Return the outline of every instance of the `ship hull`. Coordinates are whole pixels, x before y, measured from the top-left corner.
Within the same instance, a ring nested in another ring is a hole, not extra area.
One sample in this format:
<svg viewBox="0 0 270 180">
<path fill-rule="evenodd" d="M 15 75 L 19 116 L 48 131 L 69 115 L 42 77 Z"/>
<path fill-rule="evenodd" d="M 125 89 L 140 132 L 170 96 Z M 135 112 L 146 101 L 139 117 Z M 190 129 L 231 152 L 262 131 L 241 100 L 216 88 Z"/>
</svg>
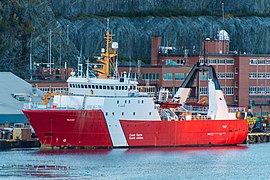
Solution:
<svg viewBox="0 0 270 180">
<path fill-rule="evenodd" d="M 123 133 L 127 143 L 128 144 L 119 146 L 112 141 L 114 134 L 111 134 L 108 127 L 109 126 L 101 110 L 22 110 L 30 122 L 39 138 L 43 146 L 56 147 L 141 147 L 175 147 L 179 146 L 232 145 L 240 144 L 246 139 L 248 131 L 248 126 L 246 120 L 201 120 L 179 121 L 144 120 L 120 120 L 122 131 L 117 133 Z"/>
</svg>

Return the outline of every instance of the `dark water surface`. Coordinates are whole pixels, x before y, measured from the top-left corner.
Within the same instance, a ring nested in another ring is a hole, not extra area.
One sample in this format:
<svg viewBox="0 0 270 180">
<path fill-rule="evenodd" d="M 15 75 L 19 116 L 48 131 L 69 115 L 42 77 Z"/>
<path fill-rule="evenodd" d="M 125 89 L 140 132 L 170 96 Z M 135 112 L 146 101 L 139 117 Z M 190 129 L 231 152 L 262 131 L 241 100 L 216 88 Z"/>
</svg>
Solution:
<svg viewBox="0 0 270 180">
<path fill-rule="evenodd" d="M 270 179 L 269 171 L 270 167 L 270 143 L 262 144 L 232 147 L 215 147 L 183 148 L 162 148 L 156 149 L 152 148 L 136 149 L 120 149 L 106 150 L 102 149 L 80 150 L 64 150 L 42 151 L 38 149 L 17 149 L 0 151 L 0 179 Z"/>
</svg>

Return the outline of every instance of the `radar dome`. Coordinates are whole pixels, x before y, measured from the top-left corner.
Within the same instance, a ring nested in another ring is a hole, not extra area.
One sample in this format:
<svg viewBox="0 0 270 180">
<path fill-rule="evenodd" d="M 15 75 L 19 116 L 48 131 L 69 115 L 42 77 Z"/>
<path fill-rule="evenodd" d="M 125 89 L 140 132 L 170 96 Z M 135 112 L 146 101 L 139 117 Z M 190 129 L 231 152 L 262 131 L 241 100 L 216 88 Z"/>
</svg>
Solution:
<svg viewBox="0 0 270 180">
<path fill-rule="evenodd" d="M 229 37 L 228 33 L 224 30 L 220 30 L 218 33 L 218 39 L 221 40 L 228 40 L 229 42 Z"/>
</svg>

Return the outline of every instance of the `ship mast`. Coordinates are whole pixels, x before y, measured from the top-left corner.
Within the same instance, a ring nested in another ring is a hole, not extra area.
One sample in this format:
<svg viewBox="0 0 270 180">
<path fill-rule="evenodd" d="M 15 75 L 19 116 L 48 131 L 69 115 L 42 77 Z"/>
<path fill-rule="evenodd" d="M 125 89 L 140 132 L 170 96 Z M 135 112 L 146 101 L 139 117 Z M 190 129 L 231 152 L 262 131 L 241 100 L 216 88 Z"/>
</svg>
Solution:
<svg viewBox="0 0 270 180">
<path fill-rule="evenodd" d="M 102 68 L 94 68 L 93 70 L 97 72 L 98 73 L 100 78 L 108 78 L 110 75 L 110 69 L 113 68 L 114 64 L 114 60 L 117 55 L 117 48 L 119 47 L 112 47 L 112 34 L 109 33 L 109 21 L 107 18 L 107 24 L 106 33 L 104 37 L 106 41 L 106 48 L 101 53 L 102 58 L 98 59 L 97 58 L 97 62 L 102 64 L 103 65 Z"/>
</svg>

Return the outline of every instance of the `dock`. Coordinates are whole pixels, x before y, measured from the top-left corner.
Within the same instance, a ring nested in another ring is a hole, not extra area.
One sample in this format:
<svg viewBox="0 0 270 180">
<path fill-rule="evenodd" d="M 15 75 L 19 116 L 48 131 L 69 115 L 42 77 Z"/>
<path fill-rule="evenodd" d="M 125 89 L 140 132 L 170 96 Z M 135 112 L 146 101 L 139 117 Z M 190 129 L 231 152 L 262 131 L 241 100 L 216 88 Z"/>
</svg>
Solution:
<svg viewBox="0 0 270 180">
<path fill-rule="evenodd" d="M 26 140 L 12 140 L 14 139 L 8 140 L 3 139 L 1 140 L 0 141 L 0 150 L 4 149 L 17 148 L 29 148 L 40 147 L 41 145 L 40 141 L 38 139 Z"/>
<path fill-rule="evenodd" d="M 248 133 L 247 140 L 246 138 L 246 143 L 251 144 L 263 143 L 270 142 L 270 132 L 257 132 L 255 133 Z"/>
</svg>

